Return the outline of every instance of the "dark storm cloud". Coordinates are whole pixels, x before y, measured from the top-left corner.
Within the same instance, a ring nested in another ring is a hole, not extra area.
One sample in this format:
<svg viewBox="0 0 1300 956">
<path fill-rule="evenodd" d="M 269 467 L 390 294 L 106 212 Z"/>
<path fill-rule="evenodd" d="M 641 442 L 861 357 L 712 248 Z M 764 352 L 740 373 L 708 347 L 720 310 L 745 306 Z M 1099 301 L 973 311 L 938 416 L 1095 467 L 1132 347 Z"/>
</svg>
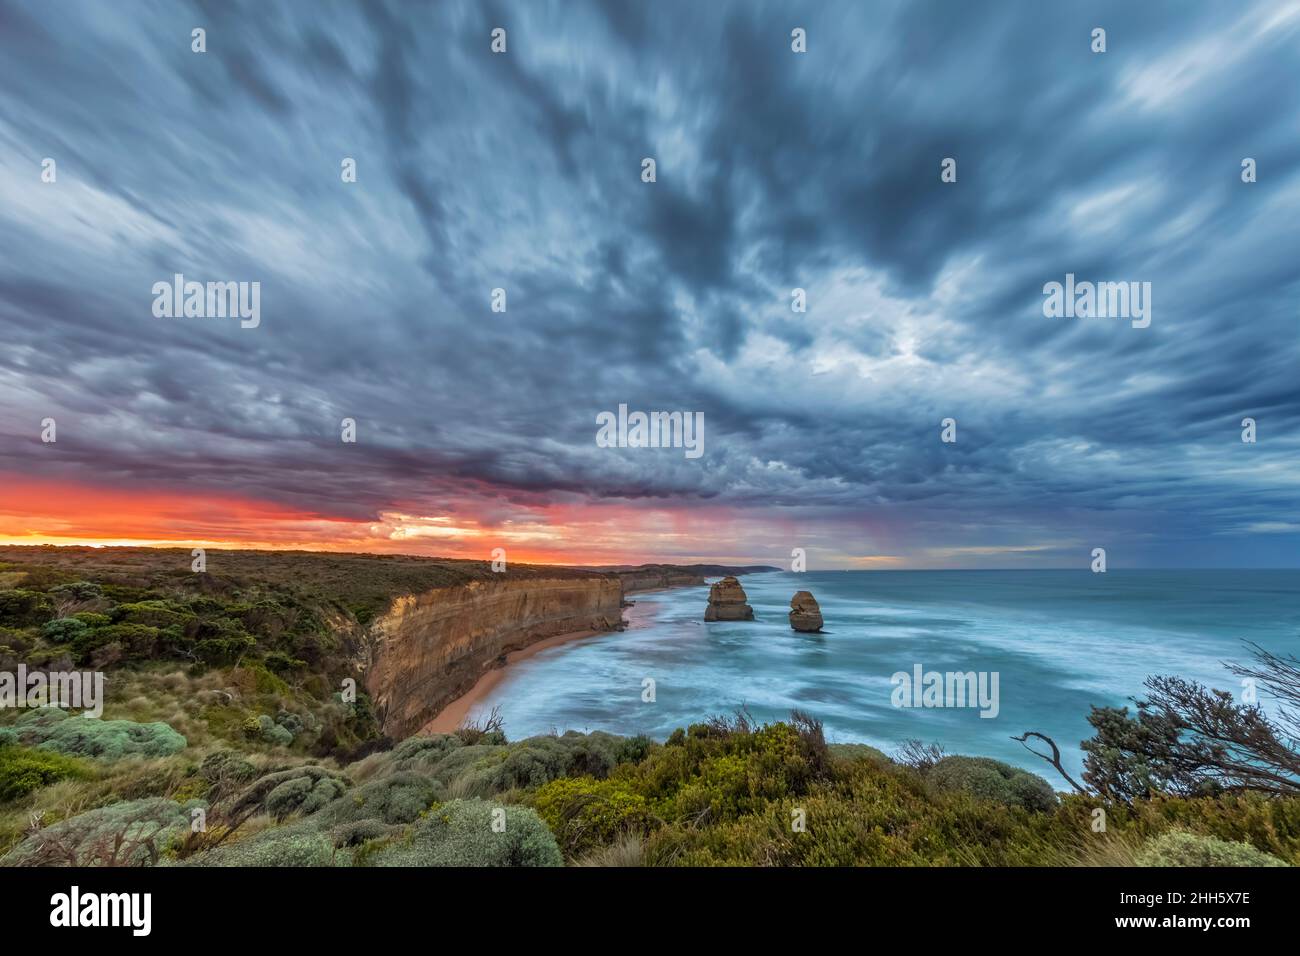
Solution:
<svg viewBox="0 0 1300 956">
<path fill-rule="evenodd" d="M 1230 564 L 1300 542 L 1279 528 L 1297 520 L 1297 217 L 1300 12 L 1289 5 L 954 3 L 361 3 L 41 4 L 0 2 L 0 307 L 1 471 L 124 484 L 151 482 L 253 494 L 324 514 L 364 518 L 397 504 L 449 508 L 458 487 L 530 504 L 549 496 L 728 505 L 832 526 L 839 554 L 871 553 L 881 521 L 908 529 L 891 546 L 910 555 L 980 540 L 1064 550 L 1123 540 L 1135 562 L 1184 561 L 1196 547 Z M 705 411 L 705 458 L 594 447 L 595 415 L 618 407 Z M 263 325 L 152 318 L 150 286 L 178 271 L 193 279 L 261 281 Z M 1041 287 L 1070 271 L 1081 279 L 1152 282 L 1154 322 L 1044 318 Z M 28 436 L 46 414 L 60 418 L 60 455 L 41 455 Z M 357 418 L 363 443 L 341 449 L 337 421 Z M 1260 444 L 1239 442 L 1242 417 L 1259 419 Z M 39 183 L 42 157 L 59 160 L 58 185 Z M 510 52 L 492 55 L 488 33 L 507 27 Z M 1259 160 L 1260 182 L 1240 182 L 1242 157 Z M 958 444 L 939 443 L 939 422 L 957 418 Z M 958 159 L 958 183 L 940 183 L 940 159 Z M 1108 29 L 1108 53 L 1089 52 L 1092 27 Z M 794 26 L 808 29 L 808 54 L 789 51 Z M 342 157 L 357 159 L 358 183 L 339 181 Z M 207 54 L 189 51 L 192 28 L 207 29 Z M 792 288 L 808 290 L 808 313 L 790 311 Z M 507 313 L 488 310 L 495 287 L 508 291 Z M 657 183 L 640 182 L 645 156 L 657 159 Z"/>
</svg>

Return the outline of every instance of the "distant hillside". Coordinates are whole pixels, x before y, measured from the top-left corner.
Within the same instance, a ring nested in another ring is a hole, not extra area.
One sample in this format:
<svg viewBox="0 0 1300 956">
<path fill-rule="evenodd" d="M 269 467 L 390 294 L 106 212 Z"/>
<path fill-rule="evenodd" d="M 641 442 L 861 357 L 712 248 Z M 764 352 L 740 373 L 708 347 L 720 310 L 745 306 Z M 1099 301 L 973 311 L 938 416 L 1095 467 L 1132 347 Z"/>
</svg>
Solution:
<svg viewBox="0 0 1300 956">
<path fill-rule="evenodd" d="M 589 570 L 616 574 L 622 582 L 624 594 L 672 587 L 704 585 L 706 576 L 715 577 L 776 571 L 780 568 L 765 566 L 733 566 L 702 564 L 685 565 L 648 564 L 635 566 L 609 566 L 593 568 Z"/>
<path fill-rule="evenodd" d="M 584 569 L 594 571 L 619 573 L 652 571 L 660 569 L 692 573 L 703 576 L 720 576 L 783 571 L 781 567 L 760 565 L 744 566 L 736 566 L 713 564 L 689 564 L 685 565 L 665 564 L 643 564 L 639 565 L 624 565 L 592 566 Z"/>
<path fill-rule="evenodd" d="M 351 611 L 363 622 L 386 609 L 395 596 L 466 584 L 475 580 L 503 580 L 591 576 L 597 572 L 568 567 L 508 564 L 506 572 L 492 572 L 490 562 L 400 555 L 290 551 L 208 549 L 206 574 L 193 574 L 189 548 L 10 546 L 0 548 L 0 588 L 7 586 L 4 573 L 40 566 L 39 575 L 51 585 L 87 579 L 122 587 L 190 591 L 197 595 L 229 596 L 255 590 L 292 592 L 297 597 L 336 604 Z"/>
</svg>

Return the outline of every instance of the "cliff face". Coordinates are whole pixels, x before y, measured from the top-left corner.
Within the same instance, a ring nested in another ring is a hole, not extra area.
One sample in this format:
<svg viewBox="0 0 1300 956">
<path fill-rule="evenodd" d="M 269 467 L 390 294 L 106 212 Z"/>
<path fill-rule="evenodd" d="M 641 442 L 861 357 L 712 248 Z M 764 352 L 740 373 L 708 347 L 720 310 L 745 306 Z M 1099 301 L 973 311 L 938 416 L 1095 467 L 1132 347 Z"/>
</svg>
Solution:
<svg viewBox="0 0 1300 956">
<path fill-rule="evenodd" d="M 617 574 L 623 582 L 625 593 L 683 586 L 704 586 L 706 577 L 780 571 L 780 568 L 769 566 L 734 566 L 703 564 L 687 565 L 647 564 L 638 566 L 609 566 L 592 569 Z"/>
<path fill-rule="evenodd" d="M 747 602 L 747 595 L 735 576 L 726 576 L 711 586 L 704 617 L 705 622 L 722 621 L 741 621 L 754 619 L 753 609 Z"/>
<path fill-rule="evenodd" d="M 649 567 L 617 572 L 625 593 L 683 586 L 702 586 L 706 583 L 703 576 L 686 570 L 667 567 Z"/>
<path fill-rule="evenodd" d="M 488 579 L 397 598 L 388 611 L 376 619 L 370 629 L 370 663 L 365 676 L 366 689 L 376 704 L 385 733 L 397 739 L 414 734 L 453 700 L 470 689 L 500 656 L 548 637 L 574 631 L 615 629 L 621 622 L 622 584 L 617 576 L 569 573 L 565 576 Z"/>
</svg>

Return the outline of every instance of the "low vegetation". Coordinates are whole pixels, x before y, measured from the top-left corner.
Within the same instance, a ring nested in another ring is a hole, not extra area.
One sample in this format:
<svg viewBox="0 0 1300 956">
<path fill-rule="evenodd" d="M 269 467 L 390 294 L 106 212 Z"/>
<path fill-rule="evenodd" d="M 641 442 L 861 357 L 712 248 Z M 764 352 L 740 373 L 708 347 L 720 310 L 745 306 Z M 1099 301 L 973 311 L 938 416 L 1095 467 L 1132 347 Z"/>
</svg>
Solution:
<svg viewBox="0 0 1300 956">
<path fill-rule="evenodd" d="M 386 740 L 363 693 L 351 701 L 338 693 L 368 619 L 394 590 L 478 572 L 449 562 L 244 554 L 219 573 L 191 574 L 184 552 L 167 568 L 157 552 L 82 553 L 82 549 L 8 561 L 0 548 L 0 669 L 96 667 L 108 672 L 105 714 L 96 720 L 50 708 L 0 712 L 0 865 L 281 866 L 423 866 L 1300 865 L 1300 802 L 1286 726 L 1195 685 L 1155 681 L 1136 711 L 1096 708 L 1082 783 L 1061 794 L 1039 775 L 986 757 L 945 754 L 939 746 L 909 741 L 893 756 L 861 744 L 827 744 L 817 719 L 797 711 L 786 721 L 759 726 L 744 712 L 679 729 L 663 741 L 571 732 L 509 742 L 495 719 L 450 733 Z M 1286 690 L 1294 663 L 1265 657 L 1251 674 L 1264 685 Z"/>
</svg>

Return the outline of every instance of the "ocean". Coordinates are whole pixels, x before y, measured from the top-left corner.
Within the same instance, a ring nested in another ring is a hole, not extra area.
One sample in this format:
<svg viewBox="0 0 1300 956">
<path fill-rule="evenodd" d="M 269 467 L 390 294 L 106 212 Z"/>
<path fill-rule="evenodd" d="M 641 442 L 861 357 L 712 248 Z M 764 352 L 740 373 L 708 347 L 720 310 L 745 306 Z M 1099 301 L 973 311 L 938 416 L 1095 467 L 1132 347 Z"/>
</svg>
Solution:
<svg viewBox="0 0 1300 956">
<path fill-rule="evenodd" d="M 1150 674 L 1174 674 L 1240 693 L 1241 683 L 1222 662 L 1249 660 L 1248 640 L 1279 653 L 1300 653 L 1300 570 L 1146 571 L 1113 569 L 1098 575 L 1087 570 L 762 573 L 741 578 L 757 620 L 704 624 L 708 588 L 685 588 L 630 595 L 629 629 L 560 645 L 510 665 L 500 683 L 470 711 L 475 717 L 499 706 L 509 739 L 566 730 L 643 733 L 661 741 L 674 729 L 743 707 L 761 721 L 782 719 L 795 707 L 821 718 L 830 742 L 866 742 L 890 753 L 908 738 L 941 743 L 946 752 L 992 756 L 1043 774 L 1058 789 L 1068 788 L 1049 766 L 1009 738 L 1029 730 L 1046 733 L 1060 745 L 1066 769 L 1077 776 L 1081 766 L 1080 741 L 1092 735 L 1086 719 L 1091 705 L 1125 705 Z M 989 690 L 997 677 L 997 707 L 899 707 L 893 674 L 913 674 L 923 672 L 983 674 Z M 811 590 L 823 609 L 824 633 L 792 632 L 787 619 L 790 599 L 796 590 Z"/>
</svg>

